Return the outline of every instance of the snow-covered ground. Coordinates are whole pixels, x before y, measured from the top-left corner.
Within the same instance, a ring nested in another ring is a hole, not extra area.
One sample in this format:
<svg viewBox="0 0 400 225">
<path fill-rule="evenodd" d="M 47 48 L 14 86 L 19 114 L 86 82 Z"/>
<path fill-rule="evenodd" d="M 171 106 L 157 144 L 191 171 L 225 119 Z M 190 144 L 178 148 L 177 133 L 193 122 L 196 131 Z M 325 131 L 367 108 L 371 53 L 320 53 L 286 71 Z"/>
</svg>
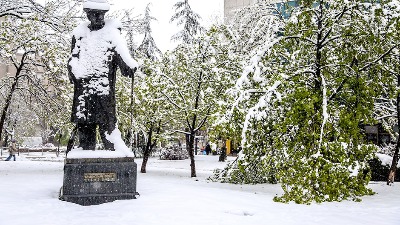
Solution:
<svg viewBox="0 0 400 225">
<path fill-rule="evenodd" d="M 62 158 L 55 158 L 51 156 L 42 156 L 39 161 L 32 161 L 33 154 L 29 159 L 25 156 L 17 157 L 17 161 L 0 161 L 0 225 L 30 225 L 34 224 L 47 225 L 108 225 L 112 224 L 119 225 L 235 225 L 265 225 L 269 224 L 280 225 L 292 224 L 297 225 L 367 225 L 371 224 L 388 225 L 400 225 L 400 183 L 393 186 L 387 186 L 383 183 L 370 183 L 377 195 L 364 197 L 361 203 L 349 201 L 338 203 L 329 203 L 305 205 L 275 203 L 271 200 L 275 195 L 281 193 L 279 185 L 237 185 L 208 182 L 206 178 L 212 174 L 213 168 L 224 168 L 224 163 L 218 163 L 218 156 L 196 156 L 198 178 L 190 178 L 189 161 L 163 161 L 153 158 L 149 161 L 147 174 L 138 174 L 137 190 L 141 195 L 139 199 L 118 201 L 95 206 L 82 206 L 58 200 L 58 191 L 62 185 L 63 173 L 63 165 Z M 137 159 L 139 169 L 142 159 Z"/>
</svg>

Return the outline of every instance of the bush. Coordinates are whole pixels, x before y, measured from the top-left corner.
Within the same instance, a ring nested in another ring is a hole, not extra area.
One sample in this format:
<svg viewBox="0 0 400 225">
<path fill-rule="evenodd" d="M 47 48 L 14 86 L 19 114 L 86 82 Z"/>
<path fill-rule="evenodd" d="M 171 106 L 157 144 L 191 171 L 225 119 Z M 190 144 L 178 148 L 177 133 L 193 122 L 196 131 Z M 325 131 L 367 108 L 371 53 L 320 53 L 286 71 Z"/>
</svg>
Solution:
<svg viewBox="0 0 400 225">
<path fill-rule="evenodd" d="M 172 145 L 174 146 L 169 146 L 161 150 L 160 157 L 161 160 L 183 160 L 188 158 L 188 155 L 186 150 L 177 145 Z"/>
</svg>

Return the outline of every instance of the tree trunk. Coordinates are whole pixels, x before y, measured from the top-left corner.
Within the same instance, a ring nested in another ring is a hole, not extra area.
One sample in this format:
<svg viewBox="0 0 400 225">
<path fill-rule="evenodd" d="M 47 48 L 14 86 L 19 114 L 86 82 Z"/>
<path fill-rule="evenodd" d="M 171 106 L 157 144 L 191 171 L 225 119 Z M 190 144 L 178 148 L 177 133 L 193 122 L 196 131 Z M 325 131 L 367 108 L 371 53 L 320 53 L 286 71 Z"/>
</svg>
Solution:
<svg viewBox="0 0 400 225">
<path fill-rule="evenodd" d="M 393 157 L 391 167 L 389 171 L 388 179 L 387 181 L 387 185 L 389 185 L 392 183 L 394 183 L 396 174 L 397 166 L 399 159 L 400 138 L 400 134 L 397 141 L 397 142 L 395 151 Z M 400 127 L 400 92 L 397 96 L 397 113 L 398 127 Z M 397 76 L 398 82 L 398 87 L 400 87 L 400 75 Z"/>
<path fill-rule="evenodd" d="M 154 124 L 152 124 L 148 133 L 148 141 L 146 145 L 146 150 L 145 148 L 142 164 L 141 169 L 141 173 L 146 173 L 146 169 L 147 163 L 153 149 L 156 144 L 156 143 L 155 139 L 153 142 L 153 136 Z M 160 134 L 161 130 L 161 119 L 158 123 L 158 125 L 156 128 L 156 133 L 157 135 Z"/>
<path fill-rule="evenodd" d="M 141 167 L 141 171 L 139 172 L 143 173 L 146 173 L 146 168 L 149 157 L 149 154 L 147 154 L 147 149 L 144 154 L 142 163 Z"/>
<path fill-rule="evenodd" d="M 20 77 L 23 67 L 24 69 L 25 64 L 25 60 L 28 54 L 33 53 L 29 51 L 23 54 L 20 62 L 21 62 L 19 66 L 17 66 L 14 62 L 14 64 L 16 68 L 16 73 L 13 82 L 11 86 L 10 92 L 9 92 L 5 102 L 5 104 L 2 110 L 2 113 L 0 119 L 0 140 L 2 140 L 2 133 L 4 128 L 4 124 L 6 119 L 6 115 L 11 104 L 12 98 L 17 87 Z"/>
<path fill-rule="evenodd" d="M 187 148 L 190 159 L 191 173 L 191 177 L 197 177 L 196 174 L 195 162 L 194 155 L 194 141 L 195 135 L 192 131 L 191 134 L 187 135 L 188 136 L 187 141 Z"/>
<path fill-rule="evenodd" d="M 0 121 L 0 140 L 2 140 L 2 134 L 4 127 L 5 122 L 7 113 L 9 108 L 11 104 L 12 98 L 17 86 L 19 77 L 20 70 L 18 70 L 15 78 L 10 90 L 6 99 L 4 107 L 3 107 L 1 116 Z"/>
<path fill-rule="evenodd" d="M 150 155 L 152 143 L 153 126 L 151 126 L 150 130 L 148 132 L 148 138 L 146 146 L 144 152 L 142 164 L 141 169 L 141 173 L 146 173 L 146 168 L 148 160 Z"/>
<path fill-rule="evenodd" d="M 394 183 L 396 174 L 397 166 L 399 159 L 399 154 L 400 142 L 400 138 L 398 138 L 395 151 L 392 162 L 389 172 L 387 183 L 387 185 Z"/>
<path fill-rule="evenodd" d="M 150 144 L 151 139 L 149 139 L 147 143 L 144 151 L 142 163 L 141 167 L 141 171 L 139 172 L 143 173 L 146 173 L 147 163 L 150 156 L 151 149 Z"/>
</svg>

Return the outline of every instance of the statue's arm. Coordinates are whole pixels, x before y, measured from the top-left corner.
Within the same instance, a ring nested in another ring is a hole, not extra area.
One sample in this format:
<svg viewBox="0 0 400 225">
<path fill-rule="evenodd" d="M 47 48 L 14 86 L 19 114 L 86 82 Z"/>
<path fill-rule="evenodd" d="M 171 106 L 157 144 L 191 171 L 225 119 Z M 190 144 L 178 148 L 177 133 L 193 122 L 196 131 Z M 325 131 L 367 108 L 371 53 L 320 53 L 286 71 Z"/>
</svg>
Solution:
<svg viewBox="0 0 400 225">
<path fill-rule="evenodd" d="M 72 37 L 71 52 L 71 56 L 69 60 L 68 61 L 68 68 L 67 66 L 68 70 L 69 80 L 71 84 L 74 84 L 75 79 L 76 81 L 74 74 L 72 72 L 72 68 L 70 64 L 70 62 L 74 56 L 73 54 L 72 56 L 72 52 L 75 47 L 76 41 L 75 36 Z"/>
<path fill-rule="evenodd" d="M 134 60 L 129 52 L 129 50 L 127 47 L 126 43 L 123 44 L 119 43 L 120 45 L 119 49 L 118 46 L 116 51 L 117 57 L 117 62 L 120 69 L 121 70 L 121 74 L 128 77 L 133 77 L 134 74 L 138 68 L 138 64 L 136 60 Z M 121 32 L 121 28 L 118 28 L 119 32 Z"/>
<path fill-rule="evenodd" d="M 118 60 L 118 64 L 121 71 L 121 74 L 128 77 L 132 77 L 136 71 L 138 66 L 136 61 L 134 60 L 130 57 L 129 58 L 121 56 L 120 54 L 117 54 Z M 128 62 L 128 63 L 126 62 L 127 60 Z"/>
</svg>

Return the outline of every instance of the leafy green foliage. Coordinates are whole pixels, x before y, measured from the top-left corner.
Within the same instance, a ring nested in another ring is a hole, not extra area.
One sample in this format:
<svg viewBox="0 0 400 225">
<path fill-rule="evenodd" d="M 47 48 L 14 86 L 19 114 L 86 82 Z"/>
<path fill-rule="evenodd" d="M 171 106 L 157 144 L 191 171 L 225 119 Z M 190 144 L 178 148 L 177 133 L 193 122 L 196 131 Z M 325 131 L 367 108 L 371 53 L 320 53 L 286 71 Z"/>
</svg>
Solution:
<svg viewBox="0 0 400 225">
<path fill-rule="evenodd" d="M 379 18 L 380 5 L 366 4 L 361 1 L 301 1 L 299 7 L 294 9 L 277 39 L 265 44 L 264 49 L 253 57 L 240 80 L 241 85 L 237 85 L 241 95 L 234 100 L 249 105 L 245 115 L 242 136 L 243 150 L 236 163 L 215 175 L 219 180 L 237 183 L 254 183 L 279 181 L 285 194 L 273 200 L 281 202 L 307 203 L 329 201 L 340 201 L 348 199 L 359 200 L 360 196 L 372 194 L 371 190 L 366 187 L 370 179 L 367 161 L 371 159 L 377 147 L 366 144 L 361 128 L 363 124 L 371 124 L 375 122 L 373 114 L 375 100 L 382 95 L 381 90 L 389 86 L 383 84 L 387 79 L 385 71 L 381 70 L 383 62 L 396 47 L 396 43 L 384 41 L 390 29 L 382 25 L 385 18 Z M 376 30 L 388 29 L 384 36 Z M 246 98 L 240 97 L 247 93 L 254 93 Z"/>
</svg>

